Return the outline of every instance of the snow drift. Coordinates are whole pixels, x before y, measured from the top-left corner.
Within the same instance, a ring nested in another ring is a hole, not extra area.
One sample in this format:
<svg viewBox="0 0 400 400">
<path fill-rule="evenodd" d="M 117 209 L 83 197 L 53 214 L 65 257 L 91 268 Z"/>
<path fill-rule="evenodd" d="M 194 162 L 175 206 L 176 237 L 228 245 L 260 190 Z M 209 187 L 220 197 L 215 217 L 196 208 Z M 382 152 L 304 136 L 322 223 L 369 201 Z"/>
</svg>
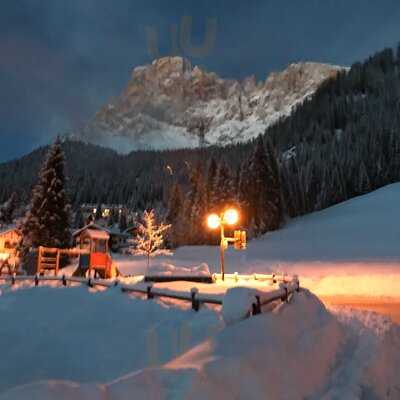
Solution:
<svg viewBox="0 0 400 400">
<path fill-rule="evenodd" d="M 398 399 L 399 392 L 397 371 L 400 367 L 400 329 L 382 317 L 369 313 L 331 314 L 315 296 L 305 290 L 294 296 L 291 304 L 283 303 L 271 313 L 257 316 L 219 329 L 217 333 L 193 345 L 185 352 L 158 366 L 135 369 L 130 373 L 116 379 L 111 377 L 122 370 L 117 365 L 126 362 L 135 363 L 132 357 L 139 357 L 144 348 L 140 338 L 143 331 L 136 329 L 127 329 L 121 336 L 113 320 L 101 324 L 104 308 L 93 308 L 90 324 L 83 317 L 75 320 L 75 328 L 72 333 L 70 326 L 62 335 L 62 341 L 71 334 L 80 351 L 70 352 L 70 358 L 59 359 L 56 365 L 61 375 L 70 376 L 71 366 L 80 364 L 80 374 L 75 374 L 75 382 L 51 380 L 15 387 L 0 394 L 0 400 L 20 399 L 86 399 L 120 400 L 136 398 L 141 399 L 229 399 L 236 398 L 257 399 L 261 397 L 270 399 L 329 398 L 360 399 L 367 394 L 372 398 Z M 53 345 L 49 338 L 61 334 L 56 328 L 46 325 L 50 315 L 46 311 L 37 315 L 44 334 L 42 340 L 43 348 Z M 19 380 L 27 382 L 34 380 L 35 369 L 55 360 L 49 351 L 40 363 L 37 359 L 24 372 L 33 375 Z M 191 323 L 199 329 L 214 320 L 211 316 L 212 312 L 204 310 L 203 316 L 196 315 Z M 102 343 L 103 335 L 98 333 L 100 326 L 109 334 L 117 334 L 118 340 L 124 340 L 120 346 L 111 345 Z M 3 343 L 1 354 L 6 354 L 9 365 L 24 365 L 16 355 L 23 356 L 27 348 L 16 353 L 7 352 Z M 157 302 L 138 302 L 143 308 L 151 307 L 146 314 L 152 322 L 153 315 L 159 318 Z M 183 315 L 189 316 L 195 313 L 170 308 L 166 311 L 174 321 L 179 321 Z M 85 354 L 90 345 L 82 341 L 89 334 L 95 350 L 91 355 Z M 77 375 L 84 376 L 87 371 L 95 372 L 89 380 L 78 379 Z M 156 328 L 162 337 L 165 330 L 165 320 Z M 62 293 L 77 292 L 73 289 L 47 289 Z M 133 321 L 140 315 L 131 312 L 123 315 Z M 96 294 L 89 293 L 79 298 L 103 296 L 104 292 Z M 145 323 L 141 312 L 140 324 Z M 43 299 L 49 300 L 47 292 Z M 34 289 L 35 293 L 40 293 L 40 289 Z M 133 299 L 123 300 L 135 303 Z M 113 301 L 116 293 L 112 290 Z"/>
</svg>

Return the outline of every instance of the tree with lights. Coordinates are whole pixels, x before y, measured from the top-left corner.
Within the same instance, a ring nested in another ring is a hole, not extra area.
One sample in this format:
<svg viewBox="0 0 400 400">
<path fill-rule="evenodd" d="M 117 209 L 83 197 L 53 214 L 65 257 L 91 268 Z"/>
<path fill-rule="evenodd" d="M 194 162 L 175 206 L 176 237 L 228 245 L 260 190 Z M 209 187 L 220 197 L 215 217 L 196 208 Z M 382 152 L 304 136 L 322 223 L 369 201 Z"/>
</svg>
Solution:
<svg viewBox="0 0 400 400">
<path fill-rule="evenodd" d="M 132 253 L 135 255 L 145 255 L 147 258 L 147 269 L 150 265 L 150 257 L 154 257 L 160 255 L 173 255 L 170 250 L 163 248 L 164 242 L 164 233 L 170 229 L 171 225 L 167 225 L 162 223 L 158 224 L 156 218 L 154 210 L 144 211 L 142 221 L 138 225 L 138 232 L 136 237 L 133 241 Z"/>
</svg>

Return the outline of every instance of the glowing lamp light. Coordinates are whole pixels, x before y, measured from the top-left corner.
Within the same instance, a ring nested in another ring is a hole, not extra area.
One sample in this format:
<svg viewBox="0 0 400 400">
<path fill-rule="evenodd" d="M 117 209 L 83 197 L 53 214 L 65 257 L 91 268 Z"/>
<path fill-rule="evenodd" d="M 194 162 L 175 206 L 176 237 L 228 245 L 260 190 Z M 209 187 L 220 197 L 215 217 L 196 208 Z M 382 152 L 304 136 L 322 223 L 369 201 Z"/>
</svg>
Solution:
<svg viewBox="0 0 400 400">
<path fill-rule="evenodd" d="M 237 223 L 239 219 L 239 215 L 237 210 L 235 209 L 228 209 L 224 214 L 224 218 L 225 222 L 229 225 L 233 225 Z"/>
<path fill-rule="evenodd" d="M 212 214 L 208 216 L 207 220 L 207 224 L 209 228 L 213 229 L 217 229 L 220 225 L 220 219 L 218 215 L 216 214 Z"/>
</svg>

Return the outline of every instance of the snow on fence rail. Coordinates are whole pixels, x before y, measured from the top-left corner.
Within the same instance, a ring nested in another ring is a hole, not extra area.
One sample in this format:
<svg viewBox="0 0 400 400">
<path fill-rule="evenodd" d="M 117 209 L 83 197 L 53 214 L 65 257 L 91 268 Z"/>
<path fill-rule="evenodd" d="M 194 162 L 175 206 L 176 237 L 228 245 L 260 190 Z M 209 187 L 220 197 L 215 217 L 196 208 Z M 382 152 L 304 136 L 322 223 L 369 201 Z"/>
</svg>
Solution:
<svg viewBox="0 0 400 400">
<path fill-rule="evenodd" d="M 104 280 L 89 278 L 65 276 L 61 276 L 19 275 L 14 274 L 10 276 L 0 276 L 0 280 L 11 283 L 12 286 L 18 281 L 33 281 L 37 287 L 40 282 L 53 281 L 58 281 L 62 282 L 63 286 L 67 286 L 68 282 L 75 283 L 85 284 L 90 287 L 99 286 L 109 288 L 119 286 L 122 292 L 134 293 L 144 295 L 149 299 L 154 299 L 155 297 L 168 298 L 176 300 L 191 302 L 192 309 L 197 312 L 202 304 L 209 304 L 223 306 L 224 294 L 219 294 L 199 293 L 198 288 L 191 288 L 190 292 L 176 291 L 153 287 L 153 283 L 144 281 L 141 285 L 137 284 L 126 284 L 122 283 L 118 280 Z M 268 280 L 279 284 L 279 288 L 267 292 L 255 291 L 254 299 L 251 310 L 249 310 L 250 314 L 255 315 L 262 313 L 262 307 L 278 300 L 289 302 L 294 293 L 300 290 L 299 280 L 297 276 L 290 277 L 286 275 L 257 275 L 258 280 Z M 237 280 L 237 274 L 226 274 L 225 278 Z M 257 279 L 252 275 L 240 276 L 241 279 Z"/>
</svg>

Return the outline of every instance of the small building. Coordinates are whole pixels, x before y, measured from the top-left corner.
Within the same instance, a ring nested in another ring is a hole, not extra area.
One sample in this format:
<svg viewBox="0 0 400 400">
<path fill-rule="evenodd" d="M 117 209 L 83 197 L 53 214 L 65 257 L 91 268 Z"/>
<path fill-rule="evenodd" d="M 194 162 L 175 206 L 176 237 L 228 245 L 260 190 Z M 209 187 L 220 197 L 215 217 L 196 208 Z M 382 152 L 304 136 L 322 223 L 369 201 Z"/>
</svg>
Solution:
<svg viewBox="0 0 400 400">
<path fill-rule="evenodd" d="M 73 235 L 74 242 L 76 246 L 82 249 L 86 249 L 90 250 L 89 245 L 92 239 L 96 238 L 99 239 L 103 239 L 107 241 L 107 250 L 117 251 L 121 248 L 125 246 L 128 238 L 129 238 L 129 234 L 123 233 L 116 229 L 104 227 L 100 225 L 94 223 L 90 223 L 84 227 L 74 232 Z"/>
<path fill-rule="evenodd" d="M 108 278 L 115 277 L 117 273 L 116 267 L 109 253 L 109 243 L 110 235 L 100 226 L 94 224 L 90 224 L 85 227 L 75 232 L 73 236 L 75 243 L 82 251 L 79 258 L 79 267 L 73 274 L 85 276 L 87 273 L 91 277 L 92 272 L 103 278 Z"/>
<path fill-rule="evenodd" d="M 11 267 L 14 272 L 19 263 L 18 250 L 18 246 L 21 240 L 21 236 L 15 226 L 8 226 L 6 227 L 0 228 L 0 276 L 4 272 L 4 268 L 7 268 L 8 272 L 11 273 Z"/>
<path fill-rule="evenodd" d="M 0 253 L 5 253 L 11 255 L 15 255 L 17 251 L 17 248 L 21 240 L 21 236 L 15 226 L 8 226 L 0 229 Z"/>
<path fill-rule="evenodd" d="M 101 209 L 101 214 L 102 218 L 108 218 L 110 215 L 112 210 L 114 210 L 120 214 L 121 214 L 123 209 L 123 205 L 121 204 L 102 204 L 100 205 Z M 86 203 L 81 205 L 81 209 L 83 217 L 86 219 L 90 216 L 94 217 L 97 212 L 98 204 L 91 203 Z"/>
</svg>

